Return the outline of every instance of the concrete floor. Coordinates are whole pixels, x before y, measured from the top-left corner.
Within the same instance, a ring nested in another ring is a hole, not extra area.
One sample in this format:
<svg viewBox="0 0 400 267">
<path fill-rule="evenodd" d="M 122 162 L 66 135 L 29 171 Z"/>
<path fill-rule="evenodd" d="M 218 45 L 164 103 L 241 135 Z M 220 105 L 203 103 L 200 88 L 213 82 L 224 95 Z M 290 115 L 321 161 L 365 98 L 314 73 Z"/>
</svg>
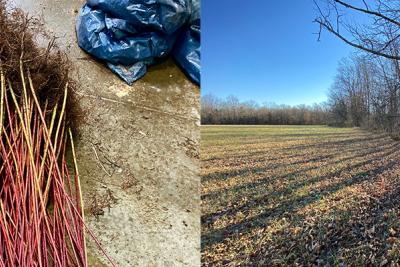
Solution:
<svg viewBox="0 0 400 267">
<path fill-rule="evenodd" d="M 146 76 L 132 86 L 128 86 L 101 64 L 93 60 L 77 46 L 74 27 L 77 12 L 85 1 L 79 0 L 15 0 L 15 5 L 22 8 L 30 14 L 42 16 L 50 33 L 58 37 L 57 42 L 61 49 L 68 54 L 74 65 L 73 77 L 78 83 L 77 93 L 84 116 L 77 140 L 77 153 L 84 196 L 86 217 L 89 225 L 103 245 L 104 248 L 119 266 L 200 266 L 200 217 L 198 144 L 199 140 L 199 88 L 193 85 L 175 65 L 171 60 L 151 68 Z M 90 266 L 106 266 L 110 265 L 91 241 L 89 247 Z"/>
</svg>

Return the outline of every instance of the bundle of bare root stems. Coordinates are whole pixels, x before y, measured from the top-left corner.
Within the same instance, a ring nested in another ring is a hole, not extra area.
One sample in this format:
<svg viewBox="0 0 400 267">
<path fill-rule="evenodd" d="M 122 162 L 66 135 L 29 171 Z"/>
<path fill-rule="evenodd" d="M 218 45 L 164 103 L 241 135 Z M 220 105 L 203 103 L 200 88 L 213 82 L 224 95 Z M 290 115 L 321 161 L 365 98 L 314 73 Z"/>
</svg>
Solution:
<svg viewBox="0 0 400 267">
<path fill-rule="evenodd" d="M 68 60 L 59 52 L 52 52 L 54 41 L 50 42 L 47 49 L 38 48 L 35 43 L 35 37 L 41 28 L 39 21 L 27 18 L 21 11 L 16 10 L 7 12 L 4 1 L 0 0 L 0 267 L 27 266 L 88 266 L 85 233 L 89 233 L 99 245 L 97 240 L 85 225 L 84 220 L 82 196 L 71 128 L 71 89 L 73 84 L 68 79 Z M 67 152 L 73 156 L 68 169 L 66 157 Z"/>
<path fill-rule="evenodd" d="M 72 179 L 68 170 L 65 158 L 67 142 L 71 142 L 73 154 L 74 150 L 71 132 L 67 135 L 65 120 L 65 106 L 67 93 L 64 94 L 64 102 L 59 109 L 57 104 L 51 111 L 41 108 L 35 93 L 31 78 L 28 74 L 26 85 L 23 72 L 21 72 L 21 80 L 24 88 L 22 96 L 18 97 L 3 71 L 1 71 L 1 102 L 0 119 L 2 127 L 0 145 L 1 164 L 0 171 L 0 220 L 0 266 L 86 266 L 86 249 L 83 222 L 82 201 L 77 169 L 75 164 L 75 174 Z M 51 114 L 50 125 L 46 122 Z M 72 181 L 75 187 L 71 187 Z"/>
</svg>

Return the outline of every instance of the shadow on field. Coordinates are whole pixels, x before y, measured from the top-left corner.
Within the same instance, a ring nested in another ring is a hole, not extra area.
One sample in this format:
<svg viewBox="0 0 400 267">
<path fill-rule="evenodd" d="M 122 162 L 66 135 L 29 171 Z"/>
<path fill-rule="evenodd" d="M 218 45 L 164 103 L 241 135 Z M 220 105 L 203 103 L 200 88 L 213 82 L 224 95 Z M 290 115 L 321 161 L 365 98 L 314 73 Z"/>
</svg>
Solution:
<svg viewBox="0 0 400 267">
<path fill-rule="evenodd" d="M 249 232 L 256 227 L 266 227 L 268 221 L 282 215 L 284 213 L 292 212 L 296 209 L 303 207 L 321 199 L 323 197 L 344 188 L 344 187 L 353 185 L 361 182 L 367 179 L 370 175 L 375 176 L 381 173 L 387 169 L 392 167 L 398 162 L 391 162 L 387 164 L 376 168 L 367 173 L 363 172 L 354 176 L 350 179 L 340 183 L 331 185 L 320 192 L 296 198 L 292 200 L 282 202 L 276 208 L 268 209 L 254 217 L 241 223 L 233 224 L 221 229 L 211 231 L 202 235 L 202 248 L 220 242 L 234 234 L 243 234 Z"/>
<path fill-rule="evenodd" d="M 297 164 L 306 164 L 312 162 L 317 162 L 325 159 L 329 159 L 342 154 L 359 151 L 364 148 L 365 142 L 376 141 L 380 141 L 382 142 L 368 143 L 368 150 L 374 153 L 374 149 L 393 143 L 392 141 L 386 141 L 382 138 L 375 138 L 363 139 L 364 142 L 359 141 L 353 144 L 357 148 L 347 148 L 348 144 L 341 141 L 342 145 L 339 147 L 335 147 L 334 153 L 330 153 L 326 155 L 317 156 L 288 163 L 282 163 L 272 164 L 264 167 L 252 168 L 247 167 L 225 171 L 215 172 L 202 176 L 202 182 L 207 182 L 215 180 L 226 180 L 232 177 L 264 172 L 268 170 L 279 168 Z M 283 149 L 287 154 L 277 157 L 272 158 L 260 157 L 251 160 L 252 165 L 269 161 L 275 162 L 284 159 L 286 160 L 299 157 L 307 157 L 309 153 L 302 153 L 292 154 L 291 151 L 299 149 L 304 150 L 309 147 L 327 149 L 327 144 L 325 143 L 320 143 L 316 145 L 300 146 L 287 148 Z M 246 163 L 250 161 L 250 155 L 242 155 L 242 163 L 235 161 L 232 166 L 236 166 L 241 164 L 246 165 Z M 332 145 L 328 145 L 328 149 L 332 149 Z M 376 146 L 370 146 L 374 144 Z"/>
<path fill-rule="evenodd" d="M 252 189 L 256 187 L 265 185 L 267 183 L 269 184 L 280 179 L 295 176 L 311 170 L 319 169 L 322 166 L 318 165 L 305 168 L 302 168 L 296 171 L 277 176 L 271 177 L 267 177 L 259 179 L 253 182 L 245 183 L 221 190 L 202 195 L 201 198 L 202 200 L 218 198 L 220 196 L 237 192 L 241 190 L 250 188 Z M 332 165 L 342 163 L 354 159 L 368 156 L 368 155 L 384 151 L 391 148 L 394 148 L 387 153 L 379 156 L 378 158 L 373 158 L 354 165 L 348 167 L 338 172 L 341 172 L 350 170 L 353 168 L 361 166 L 372 162 L 384 156 L 388 155 L 392 152 L 397 151 L 399 145 L 392 142 L 388 143 L 390 142 L 367 149 L 369 150 L 364 151 L 359 148 L 346 151 L 342 150 L 324 158 L 330 158 L 350 151 L 353 152 L 362 150 L 362 152 L 349 157 L 344 158 L 333 162 L 327 162 L 327 164 Z M 253 171 L 246 169 L 241 172 L 237 174 L 223 178 L 226 179 L 239 175 L 243 175 L 251 173 L 260 172 L 268 170 L 272 168 L 277 168 L 278 164 L 274 167 L 269 166 L 264 168 L 257 168 Z M 281 167 L 295 164 L 297 163 L 291 163 L 289 164 L 282 164 Z M 384 146 L 389 144 L 389 148 Z M 313 183 L 310 179 L 308 183 Z"/>
<path fill-rule="evenodd" d="M 206 225 L 213 222 L 216 217 L 220 217 L 229 214 L 240 212 L 244 213 L 249 210 L 255 207 L 259 206 L 263 206 L 267 204 L 272 197 L 279 197 L 286 196 L 298 189 L 299 189 L 305 186 L 319 182 L 323 180 L 330 179 L 340 176 L 340 174 L 350 171 L 355 168 L 361 167 L 361 166 L 372 163 L 382 157 L 388 156 L 396 152 L 400 147 L 400 145 L 392 144 L 393 149 L 392 149 L 384 154 L 349 166 L 330 173 L 324 176 L 319 176 L 313 177 L 309 179 L 298 181 L 297 180 L 293 183 L 281 190 L 274 191 L 268 194 L 265 194 L 259 197 L 254 198 L 242 205 L 238 206 L 232 208 L 224 209 L 220 211 L 202 216 L 202 224 Z M 361 157 L 368 155 L 368 153 L 363 153 L 354 157 L 350 157 L 334 162 L 338 163 L 346 161 L 354 158 Z M 373 152 L 387 150 L 385 149 L 378 149 Z M 300 200 L 294 200 L 295 202 Z"/>
<path fill-rule="evenodd" d="M 269 263 L 279 263 L 283 265 L 304 263 L 329 266 L 347 266 L 347 263 L 352 263 L 352 266 L 388 266 L 389 261 L 399 262 L 400 258 L 398 253 L 391 253 L 391 248 L 396 247 L 396 243 L 400 238 L 400 232 L 392 230 L 400 227 L 398 218 L 400 203 L 400 183 L 390 184 L 391 190 L 377 198 L 373 198 L 369 201 L 364 201 L 361 205 L 353 207 L 349 210 L 333 210 L 334 218 L 325 217 L 318 219 L 317 225 L 307 225 L 305 215 L 301 215 L 287 227 L 294 229 L 299 226 L 301 231 L 295 234 L 286 235 L 273 241 L 279 244 L 275 246 L 256 246 L 256 250 L 250 256 L 250 262 L 254 263 L 265 262 L 266 257 Z M 381 190 L 376 184 L 368 190 Z M 296 248 L 292 249 L 293 244 L 296 244 Z"/>
<path fill-rule="evenodd" d="M 362 143 L 366 141 L 378 141 L 385 138 L 386 136 L 382 134 L 378 134 L 371 136 L 371 134 L 367 134 L 359 135 L 361 134 L 343 133 L 336 134 L 328 134 L 334 136 L 338 137 L 343 136 L 350 137 L 357 136 L 357 138 L 353 138 L 342 140 L 332 140 L 324 142 L 319 142 L 310 144 L 294 146 L 288 146 L 280 148 L 283 150 L 291 150 L 313 148 L 318 147 L 334 148 L 340 145 L 344 146 L 349 144 Z M 224 152 L 232 152 L 239 151 L 242 149 L 240 148 L 226 149 L 226 144 L 218 145 L 222 147 Z M 210 162 L 217 160 L 225 160 L 225 157 L 211 157 L 202 161 L 205 163 Z M 263 151 L 256 151 L 252 152 L 252 156 L 265 155 L 267 151 L 261 150 Z M 250 155 L 244 155 L 238 154 L 240 155 L 231 155 L 230 159 L 246 157 Z M 252 144 L 255 142 L 240 142 L 240 145 Z M 271 136 L 267 136 L 265 139 L 266 141 L 271 142 Z M 314 139 L 320 139 L 323 140 L 323 136 L 327 134 L 323 134 Z M 262 143 L 264 139 L 260 138 L 258 143 Z M 299 140 L 297 137 L 290 140 Z M 304 136 L 304 134 L 299 134 L 299 136 Z M 314 140 L 309 138 L 308 138 L 306 139 Z M 298 154 L 299 156 L 302 154 Z M 273 136 L 276 137 L 276 135 Z"/>
<path fill-rule="evenodd" d="M 387 136 L 383 135 L 377 135 L 372 137 L 364 138 L 355 138 L 342 140 L 325 142 L 302 145 L 291 147 L 294 149 L 303 149 L 316 148 L 320 148 L 321 146 L 325 148 L 330 148 L 334 149 L 338 146 L 346 146 L 357 143 L 362 143 L 380 140 L 384 139 Z"/>
<path fill-rule="evenodd" d="M 273 197 L 287 196 L 295 190 L 322 181 L 327 180 L 334 181 L 326 187 L 319 188 L 304 196 L 296 196 L 290 199 L 279 201 L 276 207 L 264 209 L 261 213 L 242 222 L 228 225 L 222 228 L 208 231 L 202 233 L 202 249 L 235 236 L 247 233 L 256 228 L 268 226 L 268 221 L 278 218 L 284 214 L 293 212 L 297 209 L 304 207 L 346 187 L 355 185 L 369 179 L 375 179 L 380 174 L 394 167 L 399 162 L 393 159 L 384 164 L 379 164 L 383 158 L 391 156 L 400 150 L 400 143 L 393 143 L 389 147 L 375 146 L 370 149 L 342 159 L 329 164 L 337 164 L 343 162 L 350 161 L 356 158 L 365 157 L 373 153 L 385 152 L 366 159 L 359 163 L 353 164 L 324 176 L 319 176 L 300 181 L 296 181 L 284 189 L 249 200 L 245 204 L 202 216 L 203 229 L 210 225 L 215 221 L 222 216 L 234 215 L 239 212 L 245 214 L 258 207 L 261 209 L 268 204 L 270 199 Z M 260 185 L 299 174 L 309 170 L 320 168 L 322 166 L 315 166 L 306 168 L 287 174 L 272 178 L 270 177 L 237 186 L 221 191 L 215 192 L 202 196 L 202 200 L 209 198 L 211 199 L 220 196 L 224 197 L 223 193 L 232 192 L 230 193 L 239 192 L 244 189 L 251 189 Z M 336 146 L 354 144 L 354 142 L 360 142 L 365 143 L 367 148 L 371 141 L 383 138 L 381 137 L 373 137 L 371 138 L 357 138 L 321 144 L 326 147 L 328 145 L 332 148 Z M 377 166 L 368 170 L 358 172 L 346 180 L 340 179 L 341 174 L 374 162 Z M 318 147 L 320 144 L 300 146 L 301 148 Z M 338 154 L 343 153 L 343 151 L 339 151 L 333 154 Z"/>
</svg>

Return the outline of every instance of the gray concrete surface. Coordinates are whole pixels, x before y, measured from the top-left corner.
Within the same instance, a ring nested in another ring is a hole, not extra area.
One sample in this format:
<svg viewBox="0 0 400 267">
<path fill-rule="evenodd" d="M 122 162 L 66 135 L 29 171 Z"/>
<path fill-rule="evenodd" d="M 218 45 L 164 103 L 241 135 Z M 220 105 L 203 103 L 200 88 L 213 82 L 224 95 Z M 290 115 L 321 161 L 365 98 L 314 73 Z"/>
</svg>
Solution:
<svg viewBox="0 0 400 267">
<path fill-rule="evenodd" d="M 77 152 L 85 203 L 85 211 L 89 225 L 118 266 L 200 266 L 200 230 L 198 141 L 199 143 L 199 89 L 187 80 L 183 74 L 171 60 L 151 68 L 146 77 L 131 86 L 126 85 L 101 64 L 93 60 L 77 47 L 74 27 L 77 11 L 85 1 L 79 0 L 16 0 L 14 5 L 22 8 L 30 14 L 42 16 L 50 33 L 58 37 L 57 42 L 61 49 L 68 54 L 74 65 L 73 77 L 78 83 L 77 93 L 84 116 L 77 142 Z M 90 241 L 89 248 L 90 266 L 110 266 L 107 261 Z"/>
</svg>

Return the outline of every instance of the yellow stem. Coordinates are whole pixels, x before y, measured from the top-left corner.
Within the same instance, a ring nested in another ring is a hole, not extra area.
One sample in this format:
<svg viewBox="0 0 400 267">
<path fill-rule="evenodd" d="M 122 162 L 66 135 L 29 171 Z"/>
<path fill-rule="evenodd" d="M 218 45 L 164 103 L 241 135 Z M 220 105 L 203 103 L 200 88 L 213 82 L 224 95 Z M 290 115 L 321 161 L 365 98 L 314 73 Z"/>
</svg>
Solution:
<svg viewBox="0 0 400 267">
<path fill-rule="evenodd" d="M 71 143 L 71 147 L 74 165 L 76 178 L 76 182 L 78 186 L 80 202 L 81 210 L 81 216 L 83 221 L 85 221 L 84 211 L 84 207 L 82 194 L 78 168 L 77 162 L 74 145 L 72 133 L 70 127 L 68 130 L 70 138 Z M 85 231 L 83 228 L 83 237 L 85 256 L 85 266 L 88 266 L 87 259 L 86 239 L 85 236 Z"/>
</svg>

